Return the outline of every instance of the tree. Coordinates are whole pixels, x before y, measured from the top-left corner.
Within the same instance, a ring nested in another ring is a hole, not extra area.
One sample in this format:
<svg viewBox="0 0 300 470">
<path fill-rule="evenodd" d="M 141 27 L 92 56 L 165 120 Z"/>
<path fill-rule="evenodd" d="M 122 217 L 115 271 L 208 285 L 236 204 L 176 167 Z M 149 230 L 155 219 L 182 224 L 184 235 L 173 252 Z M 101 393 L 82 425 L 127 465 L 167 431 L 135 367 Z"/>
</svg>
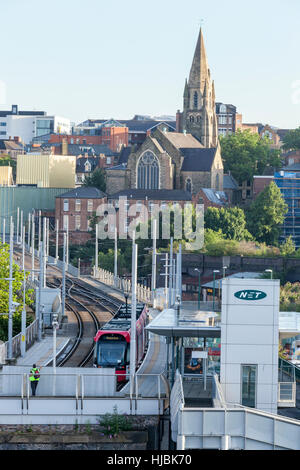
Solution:
<svg viewBox="0 0 300 470">
<path fill-rule="evenodd" d="M 269 141 L 267 137 L 262 138 L 257 134 L 251 133 L 250 130 L 242 131 L 238 129 L 235 134 L 220 137 L 221 151 L 224 164 L 224 171 L 229 172 L 230 171 L 232 175 L 240 184 L 246 180 L 252 180 L 254 174 L 261 176 L 268 165 L 276 169 L 281 167 L 281 162 L 280 151 L 271 149 Z"/>
<path fill-rule="evenodd" d="M 0 242 L 0 313 L 8 313 L 9 309 L 9 281 L 5 279 L 9 278 L 9 245 Z M 13 263 L 13 275 L 14 281 L 12 282 L 13 290 L 13 301 L 20 304 L 13 316 L 13 336 L 19 333 L 21 329 L 21 313 L 23 305 L 23 295 L 22 286 L 24 273 L 16 263 Z M 7 341 L 8 325 L 8 315 L 0 315 L 0 340 Z M 25 297 L 26 306 L 32 304 L 33 300 L 33 289 L 27 289 Z M 27 318 L 27 324 L 29 324 L 33 319 L 30 315 Z M 28 277 L 29 273 L 26 273 L 26 278 Z"/>
<path fill-rule="evenodd" d="M 295 245 L 293 241 L 291 236 L 290 235 L 280 247 L 280 251 L 283 256 L 288 256 L 294 254 L 296 250 Z"/>
<path fill-rule="evenodd" d="M 297 128 L 292 130 L 291 130 L 287 133 L 283 139 L 283 143 L 282 148 L 285 150 L 299 150 L 300 148 L 300 127 Z"/>
<path fill-rule="evenodd" d="M 205 229 L 210 229 L 216 231 L 220 231 L 224 234 L 225 238 L 239 241 L 244 240 L 248 240 L 252 239 L 251 234 L 247 231 L 246 226 L 246 220 L 244 211 L 240 208 L 236 207 L 228 208 L 222 208 L 208 207 L 206 211 L 204 216 L 205 224 Z"/>
<path fill-rule="evenodd" d="M 86 177 L 85 181 L 84 182 L 84 186 L 89 187 L 95 187 L 104 192 L 106 191 L 106 183 L 105 174 L 102 168 L 97 168 L 90 176 Z"/>
<path fill-rule="evenodd" d="M 256 198 L 246 213 L 247 227 L 251 234 L 260 242 L 264 242 L 269 245 L 277 245 L 282 225 L 284 221 L 284 217 L 288 210 L 288 207 L 281 194 L 280 190 L 274 182 L 271 182 Z"/>
</svg>

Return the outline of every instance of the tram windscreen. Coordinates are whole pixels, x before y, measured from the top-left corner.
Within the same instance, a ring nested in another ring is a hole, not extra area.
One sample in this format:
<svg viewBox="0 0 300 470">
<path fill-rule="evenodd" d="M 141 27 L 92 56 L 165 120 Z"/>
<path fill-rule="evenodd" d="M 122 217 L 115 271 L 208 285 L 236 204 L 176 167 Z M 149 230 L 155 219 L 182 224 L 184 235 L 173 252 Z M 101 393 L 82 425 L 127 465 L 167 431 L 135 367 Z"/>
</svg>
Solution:
<svg viewBox="0 0 300 470">
<path fill-rule="evenodd" d="M 126 341 L 101 341 L 101 339 L 98 343 L 97 364 L 103 367 L 114 367 L 122 365 L 125 363 Z"/>
</svg>

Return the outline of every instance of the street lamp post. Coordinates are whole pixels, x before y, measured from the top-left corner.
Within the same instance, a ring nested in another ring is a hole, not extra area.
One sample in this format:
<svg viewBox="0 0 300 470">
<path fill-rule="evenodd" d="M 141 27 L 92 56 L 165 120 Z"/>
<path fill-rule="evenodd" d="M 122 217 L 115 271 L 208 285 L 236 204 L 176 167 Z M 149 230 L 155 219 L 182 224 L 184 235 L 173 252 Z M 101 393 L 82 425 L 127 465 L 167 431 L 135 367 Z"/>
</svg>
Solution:
<svg viewBox="0 0 300 470">
<path fill-rule="evenodd" d="M 215 309 L 215 274 L 221 272 L 218 270 L 214 270 L 213 273 L 213 312 Z"/>
<path fill-rule="evenodd" d="M 200 310 L 200 306 L 201 290 L 201 274 L 199 269 L 198 268 L 194 268 L 196 269 L 194 270 L 198 272 L 198 310 Z"/>
<path fill-rule="evenodd" d="M 270 273 L 270 278 L 272 281 L 273 277 L 273 270 L 271 269 L 267 269 L 264 271 Z"/>
</svg>

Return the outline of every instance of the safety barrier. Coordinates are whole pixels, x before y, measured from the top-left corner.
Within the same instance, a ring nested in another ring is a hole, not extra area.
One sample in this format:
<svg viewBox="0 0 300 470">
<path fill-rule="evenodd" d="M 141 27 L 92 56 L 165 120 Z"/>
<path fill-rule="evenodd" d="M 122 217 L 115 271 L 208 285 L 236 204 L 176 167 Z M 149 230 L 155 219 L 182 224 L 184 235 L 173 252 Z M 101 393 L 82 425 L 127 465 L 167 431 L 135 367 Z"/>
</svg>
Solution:
<svg viewBox="0 0 300 470">
<path fill-rule="evenodd" d="M 295 407 L 296 405 L 296 382 L 279 382 L 278 385 L 278 407 Z"/>
<path fill-rule="evenodd" d="M 119 276 L 114 277 L 114 274 L 101 268 L 94 268 L 93 273 L 94 278 L 107 285 L 113 287 L 122 291 L 122 292 L 126 292 L 131 293 L 131 280 L 119 277 Z M 152 304 L 151 294 L 151 290 L 147 287 L 137 283 L 136 292 L 136 297 L 139 302 L 143 302 L 148 304 Z"/>
<path fill-rule="evenodd" d="M 26 349 L 30 348 L 35 341 L 38 335 L 38 320 L 34 320 L 26 329 L 25 337 L 26 339 Z M 21 353 L 22 333 L 19 333 L 19 334 L 12 338 L 12 357 L 17 358 L 15 357 L 20 357 Z M 5 342 L 5 357 L 7 357 L 8 353 L 8 342 L 9 341 Z"/>
</svg>

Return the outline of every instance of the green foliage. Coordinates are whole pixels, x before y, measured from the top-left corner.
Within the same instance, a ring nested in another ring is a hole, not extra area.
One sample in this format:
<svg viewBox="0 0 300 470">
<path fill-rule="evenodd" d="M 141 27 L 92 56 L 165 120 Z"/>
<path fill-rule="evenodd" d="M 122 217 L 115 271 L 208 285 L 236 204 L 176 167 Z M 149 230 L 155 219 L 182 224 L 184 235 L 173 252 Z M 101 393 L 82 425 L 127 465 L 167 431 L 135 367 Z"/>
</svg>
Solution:
<svg viewBox="0 0 300 470">
<path fill-rule="evenodd" d="M 291 236 L 290 235 L 280 247 L 280 251 L 283 256 L 286 256 L 293 255 L 295 252 L 296 251 L 294 242 L 293 241 Z"/>
<path fill-rule="evenodd" d="M 247 223 L 247 227 L 251 234 L 260 242 L 264 242 L 269 245 L 276 245 L 280 234 L 281 226 L 284 220 L 284 217 L 288 210 L 288 207 L 281 194 L 280 190 L 274 182 L 271 182 L 257 197 L 253 202 L 248 210 L 246 215 Z"/>
<path fill-rule="evenodd" d="M 283 139 L 283 143 L 282 148 L 285 150 L 299 150 L 300 148 L 300 127 L 297 128 L 292 130 L 291 130 L 287 133 Z"/>
<path fill-rule="evenodd" d="M 0 242 L 0 313 L 8 313 L 9 307 L 9 281 L 4 279 L 9 277 L 9 245 Z M 13 263 L 13 275 L 14 281 L 12 282 L 13 290 L 13 301 L 20 304 L 17 308 L 13 316 L 13 335 L 18 334 L 21 330 L 21 313 L 23 306 L 23 292 L 22 288 L 23 284 L 23 272 L 19 266 L 15 263 Z M 0 315 L 0 340 L 7 341 L 8 325 L 8 315 Z M 25 297 L 25 301 L 26 305 L 31 305 L 33 302 L 33 289 L 27 289 Z M 31 316 L 27 316 L 27 325 L 33 320 Z M 30 273 L 26 272 L 26 280 L 29 274 Z"/>
<path fill-rule="evenodd" d="M 280 151 L 271 149 L 269 141 L 267 137 L 261 138 L 258 134 L 252 133 L 248 130 L 244 131 L 239 130 L 235 133 L 230 135 L 220 137 L 221 151 L 224 164 L 224 173 L 230 171 L 234 178 L 240 183 L 246 180 L 252 180 L 254 174 L 258 175 L 262 175 L 266 167 L 270 166 L 274 168 L 279 168 L 281 165 Z"/>
<path fill-rule="evenodd" d="M 132 429 L 132 423 L 130 418 L 125 415 L 119 415 L 117 410 L 117 406 L 114 406 L 114 410 L 113 414 L 107 412 L 104 416 L 97 419 L 101 431 L 103 430 L 104 434 L 111 437 L 117 437 L 121 431 L 127 431 Z"/>
<path fill-rule="evenodd" d="M 106 183 L 105 174 L 102 168 L 97 168 L 90 176 L 86 177 L 85 181 L 84 182 L 84 186 L 89 187 L 95 187 L 104 192 L 106 191 Z"/>
<path fill-rule="evenodd" d="M 239 241 L 244 240 L 250 240 L 253 238 L 246 228 L 246 220 L 244 211 L 240 208 L 236 207 L 228 208 L 222 208 L 208 207 L 205 213 L 204 219 L 206 228 L 216 231 L 220 230 L 224 234 L 226 238 Z"/>
<path fill-rule="evenodd" d="M 280 292 L 280 310 L 283 311 L 300 311 L 300 284 L 299 282 L 293 283 L 288 282 L 283 286 L 281 287 Z"/>
</svg>

